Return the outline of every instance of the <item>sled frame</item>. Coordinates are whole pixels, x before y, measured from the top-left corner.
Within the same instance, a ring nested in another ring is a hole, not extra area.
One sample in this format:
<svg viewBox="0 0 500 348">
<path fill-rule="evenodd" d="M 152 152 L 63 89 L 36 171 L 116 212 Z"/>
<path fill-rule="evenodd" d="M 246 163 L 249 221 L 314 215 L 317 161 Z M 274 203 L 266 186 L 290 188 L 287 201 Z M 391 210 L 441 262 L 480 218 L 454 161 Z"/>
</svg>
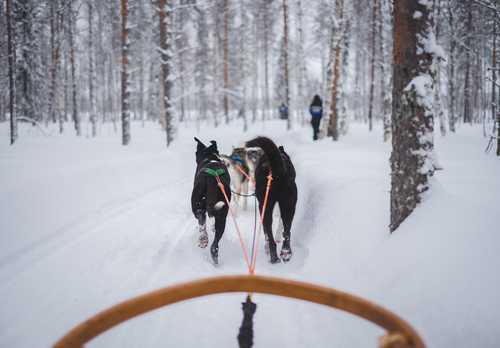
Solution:
<svg viewBox="0 0 500 348">
<path fill-rule="evenodd" d="M 281 278 L 253 275 L 236 275 L 232 276 L 222 276 L 202 279 L 167 287 L 130 299 L 104 310 L 73 328 L 52 347 L 57 348 L 80 348 L 97 336 L 123 322 L 150 311 L 181 301 L 213 294 L 240 292 L 245 293 L 261 293 L 303 300 L 332 307 L 355 315 L 367 320 L 381 327 L 387 331 L 387 335 L 402 335 L 407 342 L 405 346 L 413 348 L 425 348 L 423 341 L 414 329 L 405 321 L 395 314 L 377 305 L 359 297 L 334 289 L 302 282 Z"/>
</svg>

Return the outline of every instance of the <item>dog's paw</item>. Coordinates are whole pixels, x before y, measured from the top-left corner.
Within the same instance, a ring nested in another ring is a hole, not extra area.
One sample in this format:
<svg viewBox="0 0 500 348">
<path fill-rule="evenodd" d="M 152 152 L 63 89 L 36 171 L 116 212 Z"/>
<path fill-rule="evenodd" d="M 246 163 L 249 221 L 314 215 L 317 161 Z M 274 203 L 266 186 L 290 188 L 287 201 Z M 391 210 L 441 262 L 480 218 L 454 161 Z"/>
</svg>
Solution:
<svg viewBox="0 0 500 348">
<path fill-rule="evenodd" d="M 290 261 L 291 257 L 292 257 L 292 253 L 291 249 L 282 249 L 280 254 L 281 258 L 284 262 L 286 262 Z"/>
<path fill-rule="evenodd" d="M 198 246 L 201 248 L 206 248 L 208 244 L 209 240 L 208 235 L 205 231 L 205 233 L 200 234 L 198 241 Z"/>
<path fill-rule="evenodd" d="M 273 264 L 280 263 L 281 261 L 279 257 L 276 256 L 278 255 L 271 255 L 270 262 Z"/>
<path fill-rule="evenodd" d="M 210 249 L 212 260 L 215 265 L 218 265 L 218 252 L 219 250 L 218 246 L 217 246 L 213 244 Z"/>
</svg>

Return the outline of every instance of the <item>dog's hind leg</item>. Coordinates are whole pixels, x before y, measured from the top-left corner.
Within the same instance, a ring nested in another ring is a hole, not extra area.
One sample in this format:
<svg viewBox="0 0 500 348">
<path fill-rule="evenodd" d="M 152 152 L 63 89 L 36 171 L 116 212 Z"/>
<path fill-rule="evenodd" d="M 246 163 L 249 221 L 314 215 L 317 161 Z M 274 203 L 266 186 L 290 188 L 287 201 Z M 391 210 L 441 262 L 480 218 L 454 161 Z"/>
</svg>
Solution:
<svg viewBox="0 0 500 348">
<path fill-rule="evenodd" d="M 276 263 L 281 262 L 277 255 L 277 250 L 276 243 L 272 231 L 273 213 L 273 209 L 275 204 L 275 201 L 270 200 L 265 212 L 264 217 L 263 226 L 266 239 L 266 249 L 269 249 L 270 261 L 272 263 Z M 262 211 L 262 204 L 259 210 Z"/>
<path fill-rule="evenodd" d="M 228 212 L 227 206 L 226 206 L 216 212 L 214 218 L 215 216 L 215 237 L 210 249 L 211 255 L 213 262 L 217 265 L 219 261 L 219 246 L 219 242 L 224 232 L 226 223 L 226 219 Z"/>
<path fill-rule="evenodd" d="M 198 221 L 199 236 L 198 239 L 198 246 L 201 248 L 205 248 L 208 244 L 209 240 L 207 231 L 206 226 L 206 212 L 200 209 L 196 213 L 196 217 Z"/>
<path fill-rule="evenodd" d="M 280 208 L 281 217 L 283 224 L 283 241 L 282 248 L 280 254 L 281 257 L 284 262 L 288 262 L 292 256 L 292 251 L 290 243 L 291 235 L 291 228 L 295 212 L 296 197 L 295 195 L 295 199 L 288 200 L 279 204 Z"/>
</svg>

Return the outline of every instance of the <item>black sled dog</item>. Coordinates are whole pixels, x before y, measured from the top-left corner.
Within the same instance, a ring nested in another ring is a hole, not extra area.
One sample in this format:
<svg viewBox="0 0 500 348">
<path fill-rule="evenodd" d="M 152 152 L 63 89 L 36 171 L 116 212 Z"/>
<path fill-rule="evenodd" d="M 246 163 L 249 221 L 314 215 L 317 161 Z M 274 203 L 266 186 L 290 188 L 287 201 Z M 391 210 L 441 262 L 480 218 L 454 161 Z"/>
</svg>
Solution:
<svg viewBox="0 0 500 348">
<path fill-rule="evenodd" d="M 218 185 L 217 176 L 223 184 L 229 201 L 231 199 L 230 182 L 230 177 L 227 169 L 223 162 L 219 159 L 216 141 L 211 141 L 208 147 L 203 144 L 199 139 L 194 138 L 197 143 L 196 158 L 197 166 L 194 181 L 194 185 L 191 198 L 192 211 L 199 224 L 199 246 L 204 249 L 208 244 L 208 236 L 206 226 L 206 215 L 215 218 L 215 237 L 210 249 L 211 254 L 214 264 L 218 264 L 218 260 L 219 242 L 225 230 L 226 220 L 229 208 L 226 202 L 225 198 Z"/>
<path fill-rule="evenodd" d="M 267 176 L 272 172 L 273 179 L 264 216 L 263 226 L 266 239 L 266 246 L 268 243 L 271 263 L 281 262 L 277 255 L 277 249 L 272 230 L 272 214 L 275 204 L 278 203 L 283 224 L 283 243 L 280 255 L 282 260 L 286 262 L 290 260 L 292 256 L 292 252 L 290 244 L 291 229 L 296 207 L 297 197 L 297 187 L 295 181 L 296 174 L 295 169 L 288 155 L 282 146 L 278 148 L 271 139 L 264 137 L 258 137 L 247 142 L 245 147 L 258 147 L 262 149 L 263 153 L 257 163 L 255 171 L 256 188 L 255 190 L 261 213 L 263 207 L 267 183 Z"/>
</svg>

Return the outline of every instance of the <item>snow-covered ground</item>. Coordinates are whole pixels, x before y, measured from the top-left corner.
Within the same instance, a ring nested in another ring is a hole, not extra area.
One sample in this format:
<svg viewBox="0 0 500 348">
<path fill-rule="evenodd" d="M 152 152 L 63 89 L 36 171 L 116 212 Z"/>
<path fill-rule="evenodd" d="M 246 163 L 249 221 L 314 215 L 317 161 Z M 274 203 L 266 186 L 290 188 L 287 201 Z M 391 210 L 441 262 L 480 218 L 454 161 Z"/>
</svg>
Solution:
<svg viewBox="0 0 500 348">
<path fill-rule="evenodd" d="M 500 160 L 492 154 L 482 152 L 486 144 L 479 128 L 463 127 L 456 134 L 436 139 L 436 148 L 443 171 L 437 172 L 425 200 L 392 236 L 388 233 L 390 180 L 389 165 L 390 145 L 382 143 L 379 131 L 369 134 L 365 125 L 352 125 L 349 135 L 336 144 L 328 138 L 313 144 L 309 128 L 300 128 L 287 133 L 282 122 L 255 125 L 248 134 L 242 134 L 240 125 L 198 131 L 182 126 L 177 140 L 169 150 L 164 147 L 164 135 L 156 125 L 133 125 L 131 146 L 122 148 L 118 136 L 106 129 L 98 139 L 76 138 L 72 135 L 46 137 L 26 125 L 22 125 L 20 141 L 11 148 L 7 142 L 7 124 L 0 125 L 0 252 L 0 347 L 48 347 L 75 325 L 92 315 L 118 302 L 151 290 L 189 280 L 216 275 L 245 273 L 246 269 L 236 233 L 230 220 L 220 246 L 221 265 L 215 268 L 209 261 L 208 251 L 197 248 L 196 222 L 190 212 L 190 195 L 194 169 L 194 134 L 205 140 L 216 139 L 224 153 L 256 134 L 269 135 L 289 151 L 297 168 L 299 201 L 292 232 L 293 259 L 287 264 L 269 265 L 262 250 L 258 256 L 257 273 L 313 282 L 357 294 L 384 306 L 403 317 L 415 327 L 429 347 L 497 347 L 500 340 L 500 254 L 497 249 L 500 244 Z M 90 347 L 234 347 L 242 315 L 239 303 L 244 300 L 244 294 L 211 296 L 173 305 L 130 321 L 93 340 Z M 359 318 L 314 304 L 264 295 L 254 295 L 258 306 L 255 318 L 255 347 L 374 347 L 381 330 Z M 253 204 L 251 200 L 248 210 L 239 212 L 240 223 L 249 239 L 253 220 Z"/>
</svg>

